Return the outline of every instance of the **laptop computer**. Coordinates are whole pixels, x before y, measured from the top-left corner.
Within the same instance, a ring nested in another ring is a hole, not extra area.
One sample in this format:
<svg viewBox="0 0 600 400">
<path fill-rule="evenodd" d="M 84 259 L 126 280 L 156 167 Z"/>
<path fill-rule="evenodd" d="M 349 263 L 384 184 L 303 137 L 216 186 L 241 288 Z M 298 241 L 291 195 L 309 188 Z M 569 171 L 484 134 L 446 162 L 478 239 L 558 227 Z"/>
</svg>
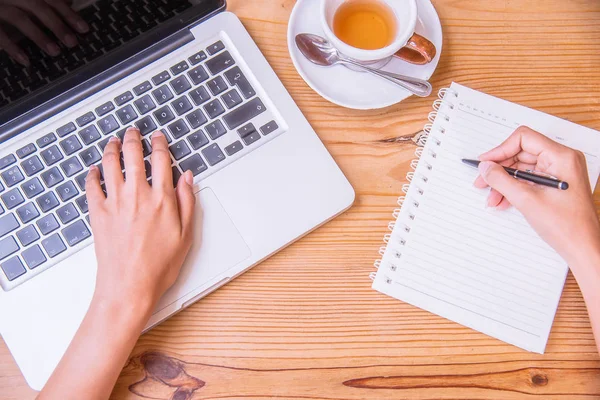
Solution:
<svg viewBox="0 0 600 400">
<path fill-rule="evenodd" d="M 189 168 L 194 174 L 198 208 L 205 216 L 197 219 L 194 244 L 175 285 L 165 294 L 148 324 L 148 329 L 235 278 L 243 272 L 350 207 L 354 199 L 354 191 L 234 13 L 226 12 L 224 0 L 102 0 L 78 2 L 74 5 L 91 27 L 90 33 L 79 36 L 80 45 L 72 49 L 63 48 L 59 57 L 49 57 L 25 38 L 20 43 L 33 64 L 24 69 L 2 51 L 0 57 L 0 333 L 31 388 L 41 389 L 64 353 L 89 306 L 95 285 L 96 263 L 84 187 L 86 168 L 100 162 L 103 149 L 111 135 L 122 137 L 127 126 L 136 125 L 144 136 L 146 161 L 152 150 L 147 139 L 153 130 L 161 129 L 169 138 L 175 178 Z"/>
</svg>

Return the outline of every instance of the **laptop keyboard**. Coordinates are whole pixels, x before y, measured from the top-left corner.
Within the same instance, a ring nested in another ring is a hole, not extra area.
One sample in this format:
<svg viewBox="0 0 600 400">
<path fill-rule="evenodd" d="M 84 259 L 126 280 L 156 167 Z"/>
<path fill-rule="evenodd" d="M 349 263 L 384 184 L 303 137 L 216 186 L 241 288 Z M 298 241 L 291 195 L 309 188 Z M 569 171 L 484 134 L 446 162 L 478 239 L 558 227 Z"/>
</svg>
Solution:
<svg viewBox="0 0 600 400">
<path fill-rule="evenodd" d="M 91 110 L 82 110 L 80 116 L 51 132 L 46 133 L 10 154 L 0 158 L 0 267 L 4 276 L 0 275 L 0 284 L 7 290 L 27 280 L 53 265 L 57 260 L 74 253 L 92 241 L 85 189 L 85 180 L 89 166 L 100 164 L 104 148 L 113 135 L 123 140 L 127 127 L 134 125 L 140 129 L 148 181 L 152 184 L 150 157 L 152 152 L 150 133 L 161 128 L 170 145 L 174 186 L 184 170 L 191 170 L 196 180 L 203 179 L 223 166 L 239 158 L 246 147 L 250 152 L 279 130 L 279 126 L 240 66 L 221 40 L 184 59 L 173 63 L 171 67 L 157 72 L 152 78 L 129 88 L 125 87 L 122 93 Z"/>
<path fill-rule="evenodd" d="M 33 41 L 27 39 L 21 40 L 20 46 L 28 56 L 32 64 L 27 70 L 18 65 L 4 52 L 0 50 L 0 108 L 56 80 L 116 48 L 165 21 L 191 7 L 189 0 L 163 0 L 159 1 L 139 0 L 101 0 L 79 11 L 80 16 L 90 25 L 90 32 L 83 34 L 77 34 L 79 45 L 74 52 L 66 49 L 60 42 L 61 54 L 56 57 L 52 57 L 43 52 Z"/>
</svg>

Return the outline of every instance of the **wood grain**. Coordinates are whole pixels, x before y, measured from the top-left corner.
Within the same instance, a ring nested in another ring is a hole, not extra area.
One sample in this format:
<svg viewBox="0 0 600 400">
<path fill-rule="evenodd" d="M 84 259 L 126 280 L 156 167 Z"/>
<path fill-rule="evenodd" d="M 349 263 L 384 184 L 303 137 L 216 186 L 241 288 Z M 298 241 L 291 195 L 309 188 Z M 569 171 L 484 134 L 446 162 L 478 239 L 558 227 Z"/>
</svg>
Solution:
<svg viewBox="0 0 600 400">
<path fill-rule="evenodd" d="M 395 106 L 377 111 L 350 111 L 324 101 L 301 80 L 289 58 L 286 41 L 287 23 L 294 0 L 230 0 L 229 9 L 240 17 L 283 82 L 356 189 L 357 201 L 351 210 L 141 337 L 112 394 L 112 400 L 154 399 L 287 399 L 395 399 L 600 399 L 600 363 L 583 301 L 575 280 L 569 275 L 545 355 L 531 354 L 398 301 L 392 300 L 370 289 L 368 276 L 415 149 L 409 138 L 421 130 L 433 100 L 412 98 Z M 444 29 L 444 52 L 432 82 L 436 90 L 455 82 L 600 130 L 600 2 L 593 0 L 434 0 Z M 0 347 L 0 399 L 34 399 L 35 393 L 28 388 L 3 343 Z M 600 206 L 600 191 L 595 191 L 596 204 Z"/>
</svg>

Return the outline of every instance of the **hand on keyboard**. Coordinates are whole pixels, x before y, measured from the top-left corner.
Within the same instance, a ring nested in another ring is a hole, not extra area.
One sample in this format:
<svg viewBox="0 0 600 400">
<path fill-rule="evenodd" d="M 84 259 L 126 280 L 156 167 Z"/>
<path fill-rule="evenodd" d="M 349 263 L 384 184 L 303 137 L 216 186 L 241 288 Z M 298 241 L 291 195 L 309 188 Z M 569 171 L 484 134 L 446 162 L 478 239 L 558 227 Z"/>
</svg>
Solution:
<svg viewBox="0 0 600 400">
<path fill-rule="evenodd" d="M 86 23 L 70 6 L 68 0 L 0 0 L 0 21 L 13 26 L 50 56 L 57 56 L 60 52 L 60 48 L 54 40 L 44 33 L 47 28 L 67 47 L 77 46 L 78 40 L 73 32 L 85 33 L 90 29 Z M 15 42 L 6 31 L 0 27 L 0 48 L 5 49 L 9 55 L 21 64 L 28 66 L 30 61 L 26 54 Z M 43 25 L 37 25 L 39 20 Z"/>
<path fill-rule="evenodd" d="M 155 132 L 152 137 L 152 186 L 147 182 L 141 137 L 138 128 L 129 128 L 125 134 L 123 144 L 115 137 L 105 147 L 102 163 L 103 174 L 106 187 L 106 197 L 100 183 L 100 170 L 96 167 L 92 167 L 87 179 L 86 188 L 98 265 L 95 299 L 131 305 L 143 313 L 150 313 L 161 296 L 174 282 L 191 245 L 195 202 L 192 172 L 188 171 L 179 178 L 177 186 L 173 188 L 171 161 L 167 140 L 161 132 Z M 121 146 L 123 152 L 126 181 L 121 170 L 120 157 Z"/>
</svg>

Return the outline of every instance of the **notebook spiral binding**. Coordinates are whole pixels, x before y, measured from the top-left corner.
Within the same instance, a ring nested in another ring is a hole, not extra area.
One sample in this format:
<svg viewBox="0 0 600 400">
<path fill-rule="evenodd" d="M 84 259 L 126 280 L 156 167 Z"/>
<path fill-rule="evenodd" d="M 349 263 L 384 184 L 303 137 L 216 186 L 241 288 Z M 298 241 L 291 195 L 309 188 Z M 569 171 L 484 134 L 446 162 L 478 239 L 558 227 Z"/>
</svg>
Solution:
<svg viewBox="0 0 600 400">
<path fill-rule="evenodd" d="M 418 148 L 415 151 L 416 158 L 410 162 L 411 171 L 407 173 L 406 178 L 408 182 L 402 186 L 403 195 L 398 198 L 397 203 L 400 208 L 394 209 L 392 215 L 394 219 L 387 225 L 391 233 L 395 229 L 397 218 L 399 217 L 401 209 L 407 201 L 411 201 L 412 207 L 418 208 L 419 204 L 417 200 L 406 198 L 410 185 L 418 179 L 423 183 L 427 183 L 428 177 L 421 174 L 417 175 L 415 172 L 423 154 L 425 146 L 429 140 L 434 140 L 437 147 L 441 145 L 441 140 L 432 134 L 434 123 L 439 116 L 443 122 L 450 122 L 450 117 L 439 110 L 445 105 L 452 111 L 456 106 L 451 100 L 458 97 L 458 92 L 448 88 L 439 89 L 438 97 L 433 104 L 433 110 L 428 115 L 428 122 L 423 129 L 424 134 L 417 141 Z M 405 238 L 392 236 L 392 233 L 385 234 L 383 240 L 385 245 L 380 247 L 379 251 L 379 255 L 383 257 L 388 245 L 393 242 L 396 245 L 404 246 L 406 242 Z M 381 257 L 374 262 L 374 267 L 378 270 L 384 267 Z M 392 263 L 384 266 L 393 272 L 397 270 L 397 266 Z M 442 136 L 445 132 L 445 128 L 438 123 L 437 130 Z M 396 248 L 394 257 L 399 260 L 402 255 L 401 251 Z M 425 192 L 421 187 L 416 186 L 417 193 L 421 195 Z M 404 225 L 402 230 L 406 233 L 410 232 L 410 226 Z M 371 280 L 375 280 L 376 272 L 372 272 L 368 275 Z M 392 279 L 386 276 L 384 281 L 388 284 L 393 283 Z M 425 166 L 430 172 L 433 168 L 432 165 L 426 162 Z M 409 219 L 414 220 L 416 215 L 409 213 Z M 436 153 L 431 151 L 429 155 L 433 158 L 436 158 Z"/>
</svg>

